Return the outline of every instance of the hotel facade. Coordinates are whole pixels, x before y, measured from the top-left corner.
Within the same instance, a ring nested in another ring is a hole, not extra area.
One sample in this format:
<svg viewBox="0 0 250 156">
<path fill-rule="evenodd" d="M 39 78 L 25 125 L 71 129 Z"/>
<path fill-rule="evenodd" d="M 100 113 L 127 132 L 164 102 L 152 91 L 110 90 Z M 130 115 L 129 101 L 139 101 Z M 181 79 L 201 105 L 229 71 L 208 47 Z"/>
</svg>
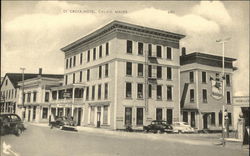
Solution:
<svg viewBox="0 0 250 156">
<path fill-rule="evenodd" d="M 182 94 L 181 97 L 181 120 L 189 123 L 193 127 L 198 129 L 221 130 L 222 128 L 222 110 L 223 104 L 228 113 L 229 127 L 231 129 L 233 129 L 233 108 L 232 104 L 233 90 L 232 80 L 233 72 L 235 69 L 232 62 L 237 60 L 236 59 L 230 58 L 225 57 L 225 64 L 224 75 L 222 75 L 222 57 L 203 53 L 196 52 L 192 53 L 186 55 L 185 49 L 184 49 L 180 58 L 181 70 L 180 90 Z"/>
<path fill-rule="evenodd" d="M 64 53 L 65 57 L 65 61 L 64 86 L 51 87 L 52 97 L 51 104 L 54 109 L 52 114 L 56 116 L 72 116 L 78 125 L 108 128 L 113 129 L 124 129 L 128 124 L 133 128 L 140 128 L 144 125 L 148 124 L 153 120 L 167 120 L 168 124 L 180 120 L 180 61 L 179 40 L 186 36 L 183 35 L 155 29 L 139 26 L 118 21 L 114 21 L 61 49 Z"/>
</svg>

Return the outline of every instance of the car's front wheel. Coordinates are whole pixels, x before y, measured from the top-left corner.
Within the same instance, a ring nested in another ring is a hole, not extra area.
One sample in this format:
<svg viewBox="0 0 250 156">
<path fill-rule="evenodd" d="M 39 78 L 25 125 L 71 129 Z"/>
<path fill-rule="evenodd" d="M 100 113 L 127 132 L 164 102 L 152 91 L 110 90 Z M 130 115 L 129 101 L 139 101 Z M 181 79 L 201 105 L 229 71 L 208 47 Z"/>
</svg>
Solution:
<svg viewBox="0 0 250 156">
<path fill-rule="evenodd" d="M 16 136 L 20 136 L 22 133 L 22 132 L 21 128 L 17 128 L 15 134 Z"/>
<path fill-rule="evenodd" d="M 61 131 L 63 128 L 62 124 L 59 128 Z"/>
</svg>

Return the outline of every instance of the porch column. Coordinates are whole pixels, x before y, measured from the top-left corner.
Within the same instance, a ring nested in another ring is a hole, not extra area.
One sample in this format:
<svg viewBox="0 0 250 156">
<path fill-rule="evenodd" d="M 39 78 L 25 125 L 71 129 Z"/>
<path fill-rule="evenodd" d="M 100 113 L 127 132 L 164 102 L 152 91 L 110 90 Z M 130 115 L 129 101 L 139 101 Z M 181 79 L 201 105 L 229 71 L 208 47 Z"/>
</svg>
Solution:
<svg viewBox="0 0 250 156">
<path fill-rule="evenodd" d="M 72 110 L 71 115 L 73 118 L 74 112 L 74 105 L 75 91 L 75 87 L 73 87 L 72 96 Z"/>
<path fill-rule="evenodd" d="M 66 107 L 63 107 L 63 116 L 66 116 Z"/>
<path fill-rule="evenodd" d="M 108 125 L 110 125 L 110 116 L 111 112 L 110 105 L 108 107 Z"/>
<path fill-rule="evenodd" d="M 102 126 L 103 122 L 103 116 L 104 110 L 104 106 L 101 106 L 101 118 L 100 116 L 101 120 L 100 118 L 100 123 Z"/>
</svg>

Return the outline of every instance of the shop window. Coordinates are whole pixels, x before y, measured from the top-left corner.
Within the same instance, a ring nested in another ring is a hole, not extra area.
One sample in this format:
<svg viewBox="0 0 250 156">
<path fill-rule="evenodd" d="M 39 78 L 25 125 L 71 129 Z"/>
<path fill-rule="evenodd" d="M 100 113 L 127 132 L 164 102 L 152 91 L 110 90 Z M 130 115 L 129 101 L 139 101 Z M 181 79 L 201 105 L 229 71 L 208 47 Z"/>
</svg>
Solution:
<svg viewBox="0 0 250 156">
<path fill-rule="evenodd" d="M 43 119 L 47 119 L 48 117 L 48 108 L 43 108 L 42 111 L 42 117 Z"/>
<path fill-rule="evenodd" d="M 171 47 L 167 47 L 167 59 L 172 59 L 172 48 Z"/>
<path fill-rule="evenodd" d="M 137 112 L 136 125 L 143 125 L 143 108 L 137 108 Z"/>
<path fill-rule="evenodd" d="M 127 62 L 126 65 L 126 75 L 131 76 L 132 76 L 132 62 Z"/>
<path fill-rule="evenodd" d="M 138 99 L 142 99 L 143 97 L 143 84 L 137 84 L 137 97 Z"/>
<path fill-rule="evenodd" d="M 143 55 L 143 43 L 139 42 L 138 45 L 138 53 L 139 55 Z"/>
<path fill-rule="evenodd" d="M 143 64 L 138 64 L 138 76 L 141 77 L 143 76 Z"/>
<path fill-rule="evenodd" d="M 132 84 L 128 82 L 126 84 L 126 98 L 132 98 Z"/>
<path fill-rule="evenodd" d="M 132 55 L 132 41 L 128 40 L 127 41 L 127 53 L 131 53 Z"/>
<path fill-rule="evenodd" d="M 132 123 L 132 108 L 130 107 L 125 107 L 125 125 L 131 125 Z"/>
</svg>

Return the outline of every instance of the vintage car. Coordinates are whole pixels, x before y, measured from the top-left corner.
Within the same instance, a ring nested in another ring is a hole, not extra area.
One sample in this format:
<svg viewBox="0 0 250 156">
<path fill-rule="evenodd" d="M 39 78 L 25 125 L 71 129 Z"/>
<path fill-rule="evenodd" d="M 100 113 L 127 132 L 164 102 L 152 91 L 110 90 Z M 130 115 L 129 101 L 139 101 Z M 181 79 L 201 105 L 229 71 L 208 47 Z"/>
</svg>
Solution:
<svg viewBox="0 0 250 156">
<path fill-rule="evenodd" d="M 172 131 L 172 127 L 171 125 L 166 122 L 168 121 L 160 120 L 155 120 L 151 122 L 151 124 L 147 126 L 143 126 L 143 130 L 146 132 L 161 133 L 168 132 L 166 133 L 171 133 Z"/>
<path fill-rule="evenodd" d="M 69 117 L 61 116 L 63 117 L 56 117 L 54 121 L 52 121 L 49 123 L 52 130 L 53 126 L 54 127 L 61 129 L 71 129 L 76 130 L 76 124 L 74 120 Z"/>
<path fill-rule="evenodd" d="M 195 131 L 196 130 L 192 127 L 186 122 L 175 122 L 172 124 L 173 130 L 173 132 L 176 133 L 194 133 Z"/>
<path fill-rule="evenodd" d="M 7 114 L 0 114 L 0 133 L 1 135 L 10 134 L 16 134 L 14 135 L 19 136 L 25 129 L 24 125 L 21 119 L 18 115 L 10 113 L 5 113 Z"/>
</svg>

